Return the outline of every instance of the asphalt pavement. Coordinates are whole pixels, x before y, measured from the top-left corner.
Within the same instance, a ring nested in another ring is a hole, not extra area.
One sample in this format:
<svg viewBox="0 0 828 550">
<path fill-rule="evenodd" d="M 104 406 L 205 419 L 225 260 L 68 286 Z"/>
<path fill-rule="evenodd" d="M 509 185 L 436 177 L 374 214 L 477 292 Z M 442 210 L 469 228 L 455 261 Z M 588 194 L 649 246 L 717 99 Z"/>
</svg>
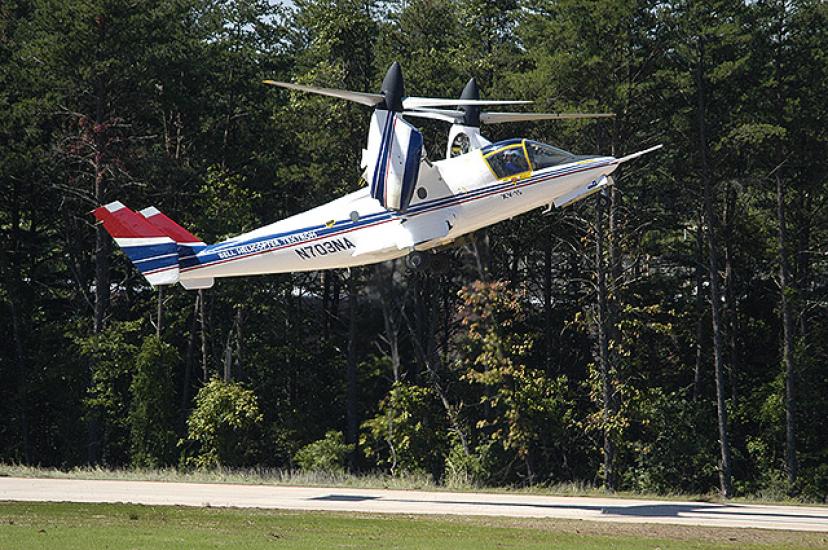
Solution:
<svg viewBox="0 0 828 550">
<path fill-rule="evenodd" d="M 666 501 L 612 498 L 541 496 L 531 494 L 450 492 L 336 488 L 143 481 L 49 479 L 0 477 L 0 501 L 103 503 L 130 503 L 150 505 L 176 505 L 399 514 L 417 514 L 549 518 L 632 523 L 647 523 L 828 532 L 828 506 L 789 506 Z"/>
</svg>

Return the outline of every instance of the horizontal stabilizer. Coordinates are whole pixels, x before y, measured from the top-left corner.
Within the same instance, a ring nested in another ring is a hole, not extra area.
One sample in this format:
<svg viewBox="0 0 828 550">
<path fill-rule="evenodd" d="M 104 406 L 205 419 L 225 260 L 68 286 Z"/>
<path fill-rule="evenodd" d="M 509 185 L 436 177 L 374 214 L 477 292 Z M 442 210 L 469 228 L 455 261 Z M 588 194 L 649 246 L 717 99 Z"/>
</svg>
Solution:
<svg viewBox="0 0 828 550">
<path fill-rule="evenodd" d="M 214 284 L 215 280 L 213 277 L 207 277 L 205 278 L 194 278 L 182 279 L 179 281 L 182 287 L 187 290 L 200 290 L 212 288 Z"/>
<path fill-rule="evenodd" d="M 175 241 L 146 219 L 119 202 L 116 201 L 95 209 L 93 213 L 134 265 L 153 286 L 176 283 L 179 279 L 178 246 Z"/>
</svg>

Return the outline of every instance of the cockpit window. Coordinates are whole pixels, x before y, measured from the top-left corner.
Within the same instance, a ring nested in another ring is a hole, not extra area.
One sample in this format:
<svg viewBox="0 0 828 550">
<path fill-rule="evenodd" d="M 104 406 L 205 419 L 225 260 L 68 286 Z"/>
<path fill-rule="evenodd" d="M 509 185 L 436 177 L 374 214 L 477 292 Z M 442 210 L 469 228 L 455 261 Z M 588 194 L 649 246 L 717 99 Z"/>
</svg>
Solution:
<svg viewBox="0 0 828 550">
<path fill-rule="evenodd" d="M 492 170 L 499 179 L 505 178 L 528 172 L 531 170 L 522 145 L 518 144 L 496 150 L 492 153 L 488 154 L 485 158 Z"/>
<path fill-rule="evenodd" d="M 538 142 L 526 141 L 526 149 L 532 164 L 533 169 L 538 170 L 575 161 L 575 155 L 564 150 Z"/>
</svg>

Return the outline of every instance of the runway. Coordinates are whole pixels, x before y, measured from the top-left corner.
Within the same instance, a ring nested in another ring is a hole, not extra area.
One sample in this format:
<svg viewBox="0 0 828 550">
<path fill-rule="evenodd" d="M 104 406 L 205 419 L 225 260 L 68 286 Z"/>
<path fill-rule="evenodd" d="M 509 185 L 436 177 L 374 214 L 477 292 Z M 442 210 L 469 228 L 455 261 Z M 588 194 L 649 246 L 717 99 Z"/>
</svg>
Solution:
<svg viewBox="0 0 828 550">
<path fill-rule="evenodd" d="M 318 488 L 266 485 L 246 485 L 133 481 L 9 478 L 0 478 L 0 501 L 103 503 L 130 503 L 150 505 L 175 505 L 400 514 L 417 514 L 548 518 L 631 523 L 647 523 L 828 532 L 828 507 L 776 506 L 745 504 L 729 504 L 584 497 L 560 497 L 523 494 L 435 492 L 337 488 Z"/>
</svg>

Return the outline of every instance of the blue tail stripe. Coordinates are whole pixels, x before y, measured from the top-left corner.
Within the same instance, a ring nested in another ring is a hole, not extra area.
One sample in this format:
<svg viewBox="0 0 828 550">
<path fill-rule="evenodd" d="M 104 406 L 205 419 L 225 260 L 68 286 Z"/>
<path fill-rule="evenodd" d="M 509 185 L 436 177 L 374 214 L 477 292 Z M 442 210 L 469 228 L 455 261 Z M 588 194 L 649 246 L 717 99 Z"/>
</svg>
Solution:
<svg viewBox="0 0 828 550">
<path fill-rule="evenodd" d="M 173 267 L 178 265 L 178 260 L 177 255 L 173 257 L 160 258 L 155 260 L 151 260 L 140 264 L 135 264 L 141 273 L 144 273 L 168 267 Z"/>
<path fill-rule="evenodd" d="M 178 265 L 178 245 L 173 242 L 159 244 L 136 246 L 128 246 L 122 247 L 123 251 L 140 272 L 144 273 L 166 267 L 172 267 Z"/>
<path fill-rule="evenodd" d="M 177 245 L 172 242 L 159 244 L 132 246 L 125 246 L 121 247 L 129 258 L 133 262 L 173 253 L 177 253 Z"/>
</svg>

